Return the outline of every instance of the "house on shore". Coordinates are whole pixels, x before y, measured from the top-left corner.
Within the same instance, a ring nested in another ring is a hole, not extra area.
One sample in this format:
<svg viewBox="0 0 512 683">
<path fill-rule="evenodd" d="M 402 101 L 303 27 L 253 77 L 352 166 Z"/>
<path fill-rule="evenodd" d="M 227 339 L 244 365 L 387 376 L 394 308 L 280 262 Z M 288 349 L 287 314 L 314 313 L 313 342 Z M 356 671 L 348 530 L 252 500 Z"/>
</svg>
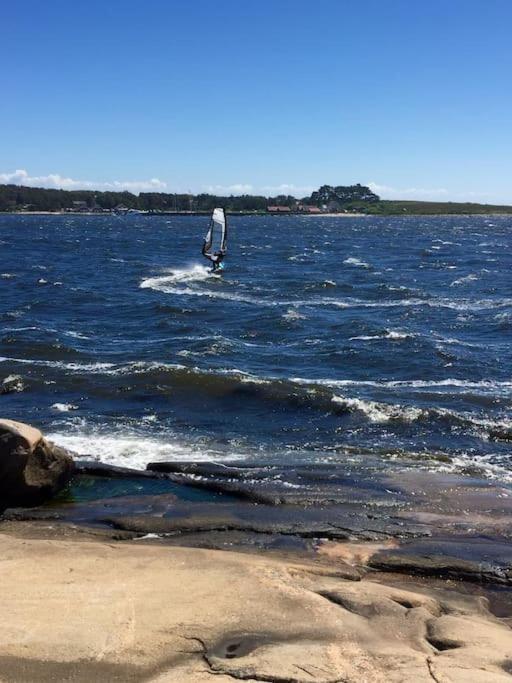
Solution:
<svg viewBox="0 0 512 683">
<path fill-rule="evenodd" d="M 299 204 L 293 207 L 281 205 L 267 206 L 267 212 L 273 214 L 288 214 L 292 213 L 309 214 L 321 214 L 322 210 L 315 206 Z"/>
<path fill-rule="evenodd" d="M 309 205 L 299 204 L 297 207 L 297 211 L 301 213 L 310 214 L 318 214 L 323 213 L 321 209 L 315 206 Z"/>
<path fill-rule="evenodd" d="M 87 201 L 78 200 L 74 200 L 73 202 L 72 200 L 72 207 L 65 210 L 72 212 L 87 212 L 89 211 L 89 207 Z"/>
<path fill-rule="evenodd" d="M 291 208 L 288 206 L 267 206 L 267 212 L 269 213 L 278 214 L 287 213 L 291 213 Z"/>
</svg>

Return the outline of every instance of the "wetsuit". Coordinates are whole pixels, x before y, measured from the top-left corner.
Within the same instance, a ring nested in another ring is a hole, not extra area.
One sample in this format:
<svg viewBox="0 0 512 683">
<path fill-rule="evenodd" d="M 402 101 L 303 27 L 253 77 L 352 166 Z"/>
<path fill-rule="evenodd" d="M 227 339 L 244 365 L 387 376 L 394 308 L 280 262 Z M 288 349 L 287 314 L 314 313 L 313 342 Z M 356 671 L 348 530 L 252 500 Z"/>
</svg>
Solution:
<svg viewBox="0 0 512 683">
<path fill-rule="evenodd" d="M 205 248 L 206 244 L 203 248 L 202 253 L 212 264 L 212 271 L 215 272 L 219 270 L 222 270 L 223 266 L 222 267 L 222 262 L 224 258 L 224 254 L 222 251 L 216 252 L 213 254 L 208 253 Z"/>
</svg>

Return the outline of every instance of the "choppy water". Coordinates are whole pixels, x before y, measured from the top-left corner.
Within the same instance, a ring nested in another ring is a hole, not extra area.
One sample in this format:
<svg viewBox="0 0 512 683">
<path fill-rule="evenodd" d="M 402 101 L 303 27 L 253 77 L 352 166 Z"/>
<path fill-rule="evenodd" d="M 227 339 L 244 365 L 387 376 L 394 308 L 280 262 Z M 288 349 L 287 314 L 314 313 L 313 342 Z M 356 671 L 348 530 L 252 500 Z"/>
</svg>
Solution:
<svg viewBox="0 0 512 683">
<path fill-rule="evenodd" d="M 207 219 L 166 217 L 0 216 L 0 379 L 12 374 L 23 376 L 25 391 L 0 396 L 0 413 L 5 416 L 38 425 L 58 443 L 105 461 L 128 466 L 144 466 L 149 460 L 230 458 L 347 462 L 347 468 L 427 467 L 434 470 L 470 471 L 512 482 L 510 449 L 512 438 L 512 217 L 358 218 L 276 217 L 232 218 L 229 252 L 223 277 L 212 276 L 201 261 L 200 250 Z"/>
</svg>

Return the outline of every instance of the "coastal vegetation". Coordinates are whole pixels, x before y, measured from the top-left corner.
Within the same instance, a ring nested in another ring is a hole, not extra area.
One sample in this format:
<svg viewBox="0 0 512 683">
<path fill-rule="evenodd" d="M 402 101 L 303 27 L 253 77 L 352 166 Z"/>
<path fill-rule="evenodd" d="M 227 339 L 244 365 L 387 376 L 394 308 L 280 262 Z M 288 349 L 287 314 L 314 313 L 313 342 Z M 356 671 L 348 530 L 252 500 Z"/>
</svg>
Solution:
<svg viewBox="0 0 512 683">
<path fill-rule="evenodd" d="M 223 206 L 231 213 L 264 213 L 268 211 L 275 213 L 360 213 L 374 215 L 411 215 L 512 213 L 512 206 L 471 203 L 383 200 L 368 187 L 360 184 L 341 186 L 324 185 L 307 197 L 297 198 L 291 195 L 280 195 L 273 197 L 246 194 L 225 196 L 203 193 L 197 195 L 180 193 L 142 192 L 137 195 L 127 191 L 121 192 L 40 188 L 0 184 L 0 212 L 109 212 L 118 209 L 158 213 L 180 212 L 207 213 L 217 206 Z"/>
<path fill-rule="evenodd" d="M 360 207 L 361 211 L 368 214 L 377 215 L 431 215 L 462 214 L 466 215 L 478 214 L 482 215 L 489 214 L 512 214 L 512 206 L 506 205 L 499 205 L 472 203 L 466 202 L 436 202 L 404 200 L 381 200 L 373 204 Z"/>
</svg>

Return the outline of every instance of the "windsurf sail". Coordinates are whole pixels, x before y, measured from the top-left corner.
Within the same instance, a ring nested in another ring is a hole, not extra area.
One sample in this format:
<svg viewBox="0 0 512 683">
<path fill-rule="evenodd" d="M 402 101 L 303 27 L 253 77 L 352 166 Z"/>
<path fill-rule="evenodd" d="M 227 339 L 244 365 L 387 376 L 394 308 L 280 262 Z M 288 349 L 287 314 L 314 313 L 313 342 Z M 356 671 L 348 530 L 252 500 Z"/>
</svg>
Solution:
<svg viewBox="0 0 512 683">
<path fill-rule="evenodd" d="M 225 255 L 227 248 L 227 222 L 224 209 L 222 208 L 215 208 L 212 214 L 208 230 L 204 239 L 203 252 L 204 255 L 208 255 L 212 252 L 219 252 Z"/>
</svg>

